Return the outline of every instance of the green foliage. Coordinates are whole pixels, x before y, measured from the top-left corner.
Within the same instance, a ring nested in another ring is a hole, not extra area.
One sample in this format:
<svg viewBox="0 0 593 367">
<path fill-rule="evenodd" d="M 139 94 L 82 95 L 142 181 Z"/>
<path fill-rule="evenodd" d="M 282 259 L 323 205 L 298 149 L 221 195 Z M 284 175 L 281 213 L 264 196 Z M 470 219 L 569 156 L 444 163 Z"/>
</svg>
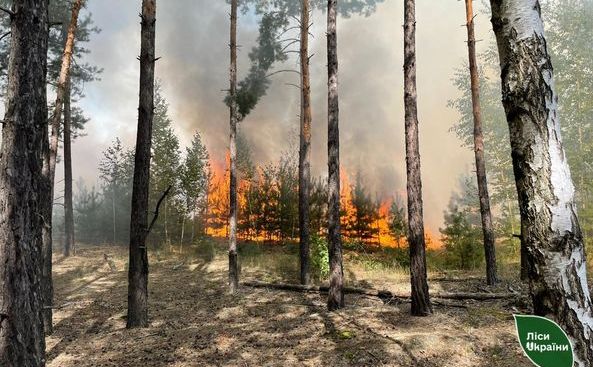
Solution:
<svg viewBox="0 0 593 367">
<path fill-rule="evenodd" d="M 117 137 L 109 148 L 103 152 L 103 158 L 100 162 L 99 167 L 100 177 L 102 184 L 102 196 L 101 210 L 103 214 L 101 224 L 104 230 L 104 234 L 101 241 L 108 241 L 114 243 L 126 243 L 129 239 L 129 224 L 131 213 L 131 204 L 132 184 L 134 165 L 134 154 L 131 149 L 126 149 Z M 84 187 L 79 190 L 79 197 L 75 198 L 75 206 L 80 205 L 84 205 L 85 200 L 84 191 Z"/>
<path fill-rule="evenodd" d="M 547 42 L 554 67 L 554 75 L 558 94 L 563 144 L 569 163 L 576 190 L 576 201 L 581 227 L 586 241 L 593 236 L 593 206 L 588 205 L 593 194 L 593 166 L 589 164 L 593 159 L 593 101 L 590 97 L 593 83 L 593 68 L 589 67 L 593 53 L 590 42 L 593 35 L 593 0 L 558 0 L 541 2 L 542 12 L 546 17 L 546 30 Z M 519 210 L 512 165 L 508 126 L 501 100 L 500 69 L 497 48 L 491 32 L 488 48 L 477 57 L 480 68 L 480 94 L 485 142 L 486 164 L 490 194 L 494 213 L 501 213 L 495 220 L 497 235 L 503 239 L 506 253 L 518 252 L 518 241 L 511 236 L 520 233 Z M 448 102 L 450 106 L 460 113 L 460 118 L 452 130 L 468 148 L 473 149 L 473 120 L 471 104 L 471 94 L 468 68 L 465 64 L 456 71 L 453 80 L 461 96 Z"/>
<path fill-rule="evenodd" d="M 462 192 L 453 194 L 448 208 L 445 214 L 445 227 L 440 229 L 444 246 L 444 254 L 448 263 L 458 269 L 465 269 L 463 270 L 475 269 L 483 263 L 482 235 L 479 214 L 479 202 L 477 196 L 477 188 L 473 180 L 466 177 L 462 179 L 461 186 Z"/>
<path fill-rule="evenodd" d="M 315 235 L 311 237 L 310 250 L 310 256 L 311 274 L 314 278 L 319 279 L 325 279 L 329 274 L 329 257 L 328 246 L 327 242 L 325 238 Z"/>
<path fill-rule="evenodd" d="M 407 217 L 406 211 L 403 202 L 398 196 L 392 203 L 390 208 L 389 217 L 389 229 L 391 233 L 395 240 L 399 242 L 406 238 L 408 230 Z"/>
<path fill-rule="evenodd" d="M 201 137 L 199 133 L 195 133 L 190 146 L 186 148 L 186 156 L 181 168 L 179 183 L 180 184 L 179 193 L 180 199 L 183 203 L 182 210 L 182 215 L 187 216 L 189 214 L 195 226 L 196 217 L 198 213 L 202 214 L 202 219 L 199 224 L 198 232 L 202 235 L 205 231 L 205 224 L 203 220 L 207 211 L 207 198 L 210 179 L 210 174 L 209 155 L 206 148 L 202 142 Z"/>
<path fill-rule="evenodd" d="M 251 65 L 248 75 L 243 80 L 239 82 L 235 99 L 238 109 L 239 119 L 242 120 L 253 110 L 261 98 L 265 95 L 270 84 L 270 80 L 268 74 L 274 63 L 285 61 L 288 57 L 279 38 L 281 30 L 288 25 L 288 19 L 286 14 L 275 12 L 264 13 L 260 21 L 259 30 L 259 36 L 257 40 L 257 45 L 253 48 L 249 54 Z M 226 96 L 225 101 L 230 106 L 230 96 Z"/>
</svg>

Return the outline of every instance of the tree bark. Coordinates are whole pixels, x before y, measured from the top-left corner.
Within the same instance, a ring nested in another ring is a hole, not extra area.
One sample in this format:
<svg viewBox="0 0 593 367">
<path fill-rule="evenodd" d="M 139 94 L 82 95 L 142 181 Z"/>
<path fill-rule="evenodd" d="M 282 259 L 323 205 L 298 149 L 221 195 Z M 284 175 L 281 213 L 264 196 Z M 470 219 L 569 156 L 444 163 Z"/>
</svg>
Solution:
<svg viewBox="0 0 593 367">
<path fill-rule="evenodd" d="M 148 210 L 150 171 L 151 146 L 154 110 L 154 78 L 155 60 L 156 0 L 142 0 L 141 27 L 140 78 L 139 110 L 132 195 L 129 256 L 127 328 L 142 327 L 148 327 L 148 261 L 146 241 L 148 233 Z"/>
<path fill-rule="evenodd" d="M 180 253 L 184 252 L 183 251 L 183 245 L 185 230 L 185 224 L 186 220 L 185 213 L 182 219 L 182 225 L 180 239 Z"/>
<path fill-rule="evenodd" d="M 480 101 L 479 82 L 479 76 L 476 57 L 476 45 L 474 27 L 473 0 L 465 0 L 467 22 L 469 67 L 471 84 L 472 106 L 474 125 L 474 149 L 478 189 L 485 255 L 486 271 L 486 280 L 488 285 L 494 285 L 497 281 L 497 272 L 495 250 L 495 238 L 493 228 L 487 180 L 484 151 L 484 141 L 482 129 L 482 121 Z"/>
<path fill-rule="evenodd" d="M 339 152 L 339 114 L 338 81 L 337 34 L 337 0 L 328 0 L 327 23 L 327 46 L 328 68 L 328 185 L 329 195 L 328 218 L 328 237 L 330 272 L 330 286 L 328 294 L 328 310 L 333 311 L 344 307 L 343 276 L 343 265 L 340 220 L 340 175 Z"/>
<path fill-rule="evenodd" d="M 230 123 L 230 177 L 229 184 L 230 186 L 229 205 L 229 290 L 232 295 L 237 291 L 239 279 L 238 266 L 237 243 L 237 169 L 236 164 L 237 156 L 236 139 L 238 119 L 238 111 L 236 98 L 237 80 L 237 0 L 231 0 L 230 48 Z"/>
<path fill-rule="evenodd" d="M 53 331 L 51 306 L 53 302 L 52 260 L 53 250 L 53 241 L 52 236 L 53 226 L 52 221 L 54 193 L 55 169 L 56 165 L 60 131 L 60 124 L 62 116 L 64 99 L 66 95 L 75 36 L 79 12 L 82 5 L 82 0 L 78 0 L 73 3 L 71 19 L 68 30 L 67 39 L 64 50 L 58 83 L 56 103 L 51 120 L 51 138 L 44 138 L 42 151 L 43 162 L 42 173 L 46 187 L 41 195 L 43 199 L 40 208 L 41 215 L 44 219 L 42 231 L 42 252 L 43 256 L 42 283 L 42 290 L 44 301 L 44 316 L 45 332 L 50 335 Z M 64 248 L 64 256 L 69 256 L 69 252 Z"/>
<path fill-rule="evenodd" d="M 68 86 L 75 41 L 75 36 L 77 28 L 79 13 L 82 6 L 83 0 L 77 0 L 72 3 L 71 18 L 67 33 L 67 37 L 62 58 L 61 67 L 57 87 L 55 104 L 53 114 L 51 118 L 51 133 L 49 147 L 49 151 L 45 154 L 49 154 L 49 158 L 45 160 L 48 167 L 45 172 L 52 188 L 52 194 L 47 203 L 46 214 L 52 217 L 53 209 L 53 197 L 55 177 L 55 170 L 59 145 L 60 128 L 62 117 L 64 110 L 64 102 L 70 92 Z M 44 247 L 53 247 L 51 234 L 47 237 L 51 243 L 44 243 Z M 70 255 L 70 248 L 65 246 L 63 253 L 65 257 Z"/>
<path fill-rule="evenodd" d="M 69 81 L 64 100 L 64 140 L 63 144 L 64 154 L 64 177 L 65 184 L 64 197 L 65 219 L 65 232 L 64 255 L 68 257 L 71 252 L 75 253 L 74 240 L 74 227 L 73 204 L 73 192 L 72 188 L 73 184 L 72 175 L 72 164 L 71 141 L 71 89 Z"/>
<path fill-rule="evenodd" d="M 47 107 L 46 84 L 48 36 L 48 0 L 14 0 L 12 4 L 11 27 L 11 40 L 8 73 L 9 80 L 7 95 L 6 111 L 2 128 L 2 143 L 0 149 L 0 251 L 0 328 L 0 366 L 36 367 L 45 365 L 45 348 L 43 314 L 43 301 L 41 285 L 42 273 L 42 228 L 44 224 L 41 212 L 43 192 L 47 190 L 42 173 L 42 151 L 47 135 Z"/>
<path fill-rule="evenodd" d="M 310 80 L 310 73 L 308 47 L 309 39 L 309 26 L 310 22 L 309 17 L 310 7 L 309 0 L 302 0 L 301 15 L 300 55 L 301 67 L 301 94 L 302 92 L 301 100 L 300 139 L 299 162 L 299 229 L 300 251 L 300 276 L 301 284 L 307 285 L 310 281 L 309 266 L 310 228 L 309 198 L 310 194 L 310 170 L 311 148 L 311 126 L 312 118 L 311 103 Z"/>
<path fill-rule="evenodd" d="M 415 13 L 415 0 L 405 0 L 404 7 L 404 94 L 405 116 L 405 133 L 407 177 L 408 215 L 408 239 L 410 256 L 411 290 L 412 303 L 411 308 L 411 314 L 415 316 L 426 316 L 432 313 L 427 280 L 425 245 L 423 218 L 422 190 L 418 130 L 417 105 L 416 74 L 415 33 L 416 26 Z"/>
<path fill-rule="evenodd" d="M 582 235 L 576 213 L 574 187 L 562 143 L 552 64 L 547 49 L 539 0 L 512 1 L 508 0 L 491 0 L 493 28 L 497 39 L 502 75 L 502 98 L 510 131 L 513 165 L 520 206 L 522 239 L 527 252 L 528 275 L 535 314 L 551 317 L 561 325 L 570 338 L 575 349 L 576 366 L 589 366 L 593 358 L 593 308 L 587 282 L 585 253 Z"/>
</svg>

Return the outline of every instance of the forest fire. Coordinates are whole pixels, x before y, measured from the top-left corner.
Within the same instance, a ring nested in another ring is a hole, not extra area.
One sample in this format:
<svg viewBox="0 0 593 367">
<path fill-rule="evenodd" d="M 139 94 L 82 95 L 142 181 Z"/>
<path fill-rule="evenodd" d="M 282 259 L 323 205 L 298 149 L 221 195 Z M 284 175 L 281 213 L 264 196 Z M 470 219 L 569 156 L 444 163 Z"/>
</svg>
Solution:
<svg viewBox="0 0 593 367">
<path fill-rule="evenodd" d="M 244 240 L 260 242 L 297 241 L 297 204 L 294 199 L 290 202 L 283 202 L 281 190 L 282 182 L 270 180 L 270 171 L 257 166 L 253 179 L 247 179 L 239 174 L 237 201 L 239 206 L 238 235 Z M 344 241 L 357 241 L 369 246 L 400 248 L 407 247 L 405 228 L 399 235 L 395 234 L 392 227 L 394 219 L 394 199 L 386 198 L 379 202 L 374 200 L 352 184 L 346 169 L 341 168 L 341 223 Z M 210 160 L 211 174 L 207 202 L 206 235 L 222 238 L 228 236 L 229 190 L 229 156 L 227 152 L 225 163 Z M 437 249 L 442 247 L 442 242 L 428 230 L 425 232 L 427 248 Z M 325 233 L 325 227 L 321 226 L 314 232 L 322 237 Z M 322 215 L 326 210 L 325 198 L 320 202 Z M 265 200 L 257 199 L 258 193 L 260 193 L 265 190 Z M 404 216 L 403 208 L 396 206 Z M 299 187 L 290 187 L 295 191 Z"/>
</svg>

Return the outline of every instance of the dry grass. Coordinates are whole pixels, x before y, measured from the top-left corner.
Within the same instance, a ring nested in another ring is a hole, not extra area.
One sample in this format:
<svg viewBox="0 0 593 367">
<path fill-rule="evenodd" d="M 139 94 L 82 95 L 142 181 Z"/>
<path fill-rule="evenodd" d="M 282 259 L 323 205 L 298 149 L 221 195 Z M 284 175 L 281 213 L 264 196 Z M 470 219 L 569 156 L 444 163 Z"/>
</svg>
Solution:
<svg viewBox="0 0 593 367">
<path fill-rule="evenodd" d="M 424 318 L 409 317 L 409 304 L 385 304 L 379 300 L 365 297 L 346 296 L 347 307 L 339 312 L 327 313 L 323 295 L 244 288 L 235 298 L 226 294 L 226 254 L 220 245 L 205 242 L 181 255 L 151 251 L 150 285 L 150 328 L 125 330 L 127 278 L 126 263 L 127 249 L 118 247 L 82 247 L 77 255 L 67 259 L 57 258 L 54 265 L 56 296 L 55 304 L 64 306 L 55 312 L 55 333 L 47 339 L 48 367 L 123 366 L 373 366 L 464 367 L 487 366 L 514 367 L 531 366 L 520 350 L 514 334 L 511 304 L 466 302 L 464 308 L 435 306 L 435 315 Z M 295 281 L 298 261 L 285 246 L 242 250 L 242 277 L 246 279 Z M 404 291 L 408 286 L 406 271 L 381 268 L 366 270 L 364 263 L 346 265 L 347 283 Z M 485 287 L 479 279 L 465 282 L 431 282 L 432 290 L 478 290 Z M 103 258 L 107 252 L 117 266 L 113 272 Z"/>
</svg>

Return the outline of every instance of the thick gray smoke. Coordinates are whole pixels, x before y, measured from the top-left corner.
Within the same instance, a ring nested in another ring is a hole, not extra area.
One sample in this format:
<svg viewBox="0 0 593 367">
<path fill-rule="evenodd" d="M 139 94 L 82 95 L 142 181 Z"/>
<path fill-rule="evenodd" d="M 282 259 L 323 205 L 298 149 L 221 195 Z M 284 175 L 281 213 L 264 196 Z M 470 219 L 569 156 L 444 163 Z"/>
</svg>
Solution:
<svg viewBox="0 0 593 367">
<path fill-rule="evenodd" d="M 403 5 L 400 1 L 384 0 L 369 17 L 353 15 L 338 21 L 338 41 L 340 68 L 340 117 L 342 165 L 352 177 L 360 170 L 373 191 L 382 196 L 391 196 L 405 189 L 405 164 L 403 130 L 403 41 L 402 37 Z M 171 0 L 159 2 L 157 21 L 157 56 L 163 57 L 157 63 L 157 75 L 162 81 L 164 94 L 170 104 L 170 112 L 183 144 L 188 144 L 196 129 L 201 132 L 213 158 L 223 162 L 228 143 L 228 110 L 223 101 L 228 88 L 229 30 L 228 7 L 225 0 Z M 442 221 L 442 213 L 458 180 L 458 175 L 471 169 L 472 156 L 448 130 L 457 118 L 456 113 L 447 107 L 447 101 L 457 93 L 450 80 L 455 69 L 466 60 L 463 2 L 430 1 L 418 3 L 417 15 L 418 83 L 422 163 L 426 222 L 435 232 Z M 82 176 L 90 184 L 94 183 L 100 152 L 118 135 L 127 144 L 133 143 L 137 118 L 139 27 L 139 1 L 102 0 L 88 3 L 96 22 L 103 30 L 90 44 L 92 63 L 104 68 L 101 82 L 88 84 L 83 105 L 91 119 L 86 136 L 74 144 L 75 177 Z M 273 76 L 266 94 L 240 126 L 250 144 L 255 161 L 261 163 L 277 160 L 298 131 L 300 98 L 298 89 L 286 84 L 298 84 L 299 76 L 293 73 L 282 73 Z M 313 173 L 322 176 L 326 171 L 327 151 L 325 15 L 317 9 L 313 15 L 311 50 L 313 113 Z M 256 45 L 259 18 L 250 12 L 239 17 L 239 80 L 245 79 L 250 67 L 249 51 Z M 480 15 L 476 20 L 478 38 L 490 38 L 490 25 L 486 16 Z M 269 71 L 300 68 L 295 54 L 285 62 L 274 66 Z"/>
</svg>

